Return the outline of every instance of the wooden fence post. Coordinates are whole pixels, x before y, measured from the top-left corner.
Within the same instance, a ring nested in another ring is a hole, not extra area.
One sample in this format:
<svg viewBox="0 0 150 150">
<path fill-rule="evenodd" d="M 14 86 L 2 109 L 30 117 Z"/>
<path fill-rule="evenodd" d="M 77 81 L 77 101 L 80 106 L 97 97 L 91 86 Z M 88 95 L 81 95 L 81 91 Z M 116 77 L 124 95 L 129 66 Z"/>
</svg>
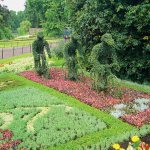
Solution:
<svg viewBox="0 0 150 150">
<path fill-rule="evenodd" d="M 13 47 L 13 55 L 14 57 L 14 53 L 15 47 Z"/>
<path fill-rule="evenodd" d="M 3 58 L 3 47 L 2 49 L 2 60 Z"/>
<path fill-rule="evenodd" d="M 30 44 L 30 54 L 31 52 L 32 46 Z"/>
<path fill-rule="evenodd" d="M 22 47 L 22 55 L 23 53 L 23 45 Z"/>
</svg>

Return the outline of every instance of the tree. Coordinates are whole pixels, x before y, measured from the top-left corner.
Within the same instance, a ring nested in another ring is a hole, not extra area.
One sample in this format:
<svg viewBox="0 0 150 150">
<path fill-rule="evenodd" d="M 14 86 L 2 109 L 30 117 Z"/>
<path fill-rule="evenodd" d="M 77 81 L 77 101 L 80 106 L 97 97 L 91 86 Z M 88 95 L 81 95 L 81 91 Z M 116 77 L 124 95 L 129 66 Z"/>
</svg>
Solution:
<svg viewBox="0 0 150 150">
<path fill-rule="evenodd" d="M 20 28 L 18 28 L 18 33 L 21 35 L 27 34 L 28 33 L 31 26 L 31 23 L 30 22 L 26 20 L 27 21 L 22 21 L 20 24 Z"/>
<path fill-rule="evenodd" d="M 20 24 L 24 19 L 25 21 L 25 12 L 23 11 L 16 12 L 14 11 L 10 11 L 10 14 L 8 20 L 10 26 L 13 32 L 16 32 L 17 30 L 18 27 L 19 29 Z"/>
<path fill-rule="evenodd" d="M 68 24 L 71 14 L 72 11 L 71 10 L 72 6 L 70 1 L 69 3 L 69 0 L 27 0 L 26 3 L 26 10 L 25 8 L 26 15 L 28 19 L 31 23 L 33 28 L 34 27 L 43 27 L 47 34 L 48 35 L 53 32 L 56 34 L 60 34 L 62 31 L 65 25 Z"/>
<path fill-rule="evenodd" d="M 150 82 L 150 76 L 147 75 L 150 74 L 150 64 L 149 60 L 150 56 L 150 47 L 148 42 L 149 36 L 149 26 L 150 22 L 149 13 L 150 6 L 148 0 L 132 0 L 134 1 L 124 0 L 119 1 L 113 0 L 102 0 L 104 1 L 96 0 L 98 1 L 90 0 L 86 0 L 83 4 L 81 9 L 77 9 L 77 10 L 74 14 L 75 17 L 72 20 L 72 26 L 76 32 L 80 35 L 82 44 L 85 48 L 87 56 L 89 56 L 94 45 L 100 42 L 100 38 L 103 34 L 107 32 L 111 33 L 116 42 L 117 54 L 118 54 L 119 62 L 121 66 L 121 70 L 117 75 L 122 78 L 126 78 L 141 82 L 148 81 Z M 77 2 L 74 6 L 80 2 L 76 1 Z"/>
<path fill-rule="evenodd" d="M 4 6 L 0 5 L 0 39 L 9 39 L 13 36 L 12 35 L 9 25 L 8 20 L 10 13 L 6 6 Z"/>
</svg>

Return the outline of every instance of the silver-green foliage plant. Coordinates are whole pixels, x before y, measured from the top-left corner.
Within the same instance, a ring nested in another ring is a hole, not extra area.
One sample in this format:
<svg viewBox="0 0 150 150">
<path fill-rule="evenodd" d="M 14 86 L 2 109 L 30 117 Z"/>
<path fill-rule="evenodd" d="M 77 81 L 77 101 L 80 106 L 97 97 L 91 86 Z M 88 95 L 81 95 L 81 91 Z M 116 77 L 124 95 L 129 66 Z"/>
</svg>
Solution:
<svg viewBox="0 0 150 150">
<path fill-rule="evenodd" d="M 12 118 L 5 126 L 5 128 L 10 128 L 14 133 L 14 139 L 20 139 L 23 141 L 20 146 L 35 150 L 40 149 L 45 149 L 49 147 L 57 146 L 79 138 L 91 133 L 103 130 L 108 126 L 100 119 L 94 116 L 87 112 L 80 110 L 77 108 L 70 106 L 59 98 L 55 97 L 48 93 L 32 87 L 24 86 L 26 87 L 20 87 L 10 90 L 6 90 L 0 93 L 0 114 L 5 113 Z M 1 124 L 6 123 L 3 119 Z"/>
<path fill-rule="evenodd" d="M 93 47 L 90 58 L 90 62 L 92 67 L 91 70 L 91 74 L 93 78 L 94 82 L 93 83 L 93 88 L 99 91 L 103 91 L 107 90 L 109 82 L 108 83 L 110 75 L 112 75 L 112 69 L 114 72 L 114 70 L 118 71 L 119 70 L 119 66 L 117 60 L 117 58 L 114 46 L 115 46 L 115 43 L 111 35 L 112 34 L 106 33 L 101 38 L 101 43 L 98 44 Z"/>
</svg>

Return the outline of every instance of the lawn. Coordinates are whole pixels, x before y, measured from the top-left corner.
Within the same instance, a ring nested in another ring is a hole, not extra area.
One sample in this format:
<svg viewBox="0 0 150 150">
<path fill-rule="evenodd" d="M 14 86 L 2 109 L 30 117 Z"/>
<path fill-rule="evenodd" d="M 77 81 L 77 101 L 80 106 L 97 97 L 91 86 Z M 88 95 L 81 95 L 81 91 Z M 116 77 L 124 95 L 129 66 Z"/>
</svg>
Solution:
<svg viewBox="0 0 150 150">
<path fill-rule="evenodd" d="M 0 42 L 0 48 L 14 47 L 25 46 L 31 45 L 35 39 L 26 39 L 18 40 L 20 39 L 17 40 L 13 39 L 15 40 L 1 41 Z M 57 38 L 53 39 L 45 39 L 50 43 L 55 43 L 61 40 L 61 38 Z"/>
</svg>

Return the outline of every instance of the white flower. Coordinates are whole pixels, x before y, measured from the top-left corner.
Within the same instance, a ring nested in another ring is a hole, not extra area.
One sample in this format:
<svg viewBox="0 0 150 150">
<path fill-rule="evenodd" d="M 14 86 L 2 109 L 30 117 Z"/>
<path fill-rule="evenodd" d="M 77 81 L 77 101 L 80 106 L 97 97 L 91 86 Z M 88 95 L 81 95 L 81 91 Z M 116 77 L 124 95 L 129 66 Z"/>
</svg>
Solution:
<svg viewBox="0 0 150 150">
<path fill-rule="evenodd" d="M 122 109 L 126 107 L 126 105 L 124 104 L 117 104 L 113 106 L 115 109 Z"/>
<path fill-rule="evenodd" d="M 135 102 L 140 104 L 143 103 L 150 103 L 150 99 L 140 98 L 134 100 Z"/>
<path fill-rule="evenodd" d="M 126 113 L 124 111 L 120 110 L 113 110 L 115 111 L 111 111 L 110 114 L 115 117 L 118 118 L 124 115 Z"/>
</svg>

